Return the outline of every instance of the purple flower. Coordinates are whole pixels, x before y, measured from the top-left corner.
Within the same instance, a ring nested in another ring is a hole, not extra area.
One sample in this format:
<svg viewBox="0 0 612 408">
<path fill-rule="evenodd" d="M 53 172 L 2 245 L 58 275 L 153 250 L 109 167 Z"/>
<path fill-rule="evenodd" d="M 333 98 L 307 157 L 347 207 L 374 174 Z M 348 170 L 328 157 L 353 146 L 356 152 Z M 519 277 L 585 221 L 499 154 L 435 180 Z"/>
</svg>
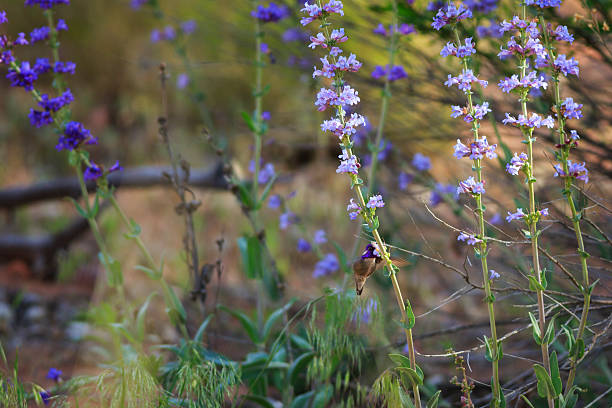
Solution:
<svg viewBox="0 0 612 408">
<path fill-rule="evenodd" d="M 464 0 L 464 4 L 472 10 L 481 13 L 486 14 L 494 10 L 498 7 L 498 0 Z"/>
<path fill-rule="evenodd" d="M 177 78 L 176 85 L 178 89 L 183 89 L 187 87 L 190 81 L 188 74 L 184 73 L 180 73 Z"/>
<path fill-rule="evenodd" d="M 325 257 L 318 262 L 317 263 L 314 270 L 313 275 L 314 278 L 317 278 L 330 275 L 339 269 L 339 263 L 336 255 L 332 253 L 327 253 Z"/>
<path fill-rule="evenodd" d="M 59 139 L 55 149 L 60 150 L 73 150 L 83 143 L 90 144 L 94 144 L 97 142 L 95 138 L 93 138 L 89 130 L 85 128 L 81 123 L 72 121 L 64 125 L 63 135 Z"/>
<path fill-rule="evenodd" d="M 344 173 L 349 174 L 358 174 L 359 169 L 360 165 L 356 156 L 354 155 L 349 155 L 347 151 L 343 149 L 342 154 L 338 156 L 341 161 L 335 173 L 342 174 Z"/>
<path fill-rule="evenodd" d="M 541 8 L 556 7 L 560 7 L 562 0 L 525 0 L 525 4 L 528 5 L 533 5 Z"/>
<path fill-rule="evenodd" d="M 569 32 L 567 26 L 559 25 L 555 30 L 553 33 L 555 35 L 555 39 L 558 41 L 566 41 L 570 43 L 570 44 L 574 41 L 574 37 Z"/>
<path fill-rule="evenodd" d="M 37 59 L 33 69 L 38 75 L 48 72 L 52 69 L 51 65 L 48 58 L 41 58 Z"/>
<path fill-rule="evenodd" d="M 376 242 L 372 242 L 367 244 L 365 249 L 361 256 L 361 259 L 376 258 L 381 258 Z"/>
<path fill-rule="evenodd" d="M 378 194 L 380 195 L 375 195 L 370 197 L 366 205 L 366 207 L 371 209 L 380 208 L 384 207 L 385 204 L 383 200 L 382 195 Z"/>
<path fill-rule="evenodd" d="M 55 73 L 65 73 L 73 75 L 75 72 L 76 68 L 76 64 L 72 62 L 64 62 L 58 61 L 57 63 L 56 61 L 54 68 L 53 68 Z"/>
<path fill-rule="evenodd" d="M 305 26 L 315 20 L 321 18 L 324 14 L 327 15 L 332 13 L 336 13 L 342 16 L 344 15 L 342 2 L 338 0 L 331 0 L 321 8 L 316 4 L 310 4 L 307 2 L 304 3 L 304 7 L 300 11 L 309 15 L 301 19 L 301 24 Z"/>
<path fill-rule="evenodd" d="M 83 175 L 85 180 L 88 181 L 92 180 L 96 180 L 103 175 L 103 171 L 102 167 L 96 164 L 92 161 L 91 160 L 89 165 L 85 170 L 85 171 Z"/>
<path fill-rule="evenodd" d="M 277 209 L 280 207 L 281 203 L 281 197 L 278 195 L 271 195 L 268 200 L 268 208 L 273 209 Z"/>
<path fill-rule="evenodd" d="M 183 33 L 186 35 L 192 34 L 197 28 L 197 23 L 193 20 L 188 20 L 183 22 L 182 22 L 180 26 Z"/>
<path fill-rule="evenodd" d="M 389 81 L 394 81 L 402 79 L 407 77 L 408 76 L 403 66 L 399 65 L 395 65 L 389 70 L 389 74 L 388 77 Z"/>
<path fill-rule="evenodd" d="M 452 197 L 456 201 L 459 196 L 456 186 L 449 184 L 446 185 L 441 183 L 437 183 L 431 191 L 430 200 L 431 205 L 435 207 L 443 201 L 444 196 Z"/>
<path fill-rule="evenodd" d="M 298 28 L 289 28 L 283 33 L 282 38 L 283 42 L 290 42 L 305 41 L 309 37 L 305 32 Z"/>
<path fill-rule="evenodd" d="M 41 95 L 41 99 L 38 104 L 45 110 L 43 111 L 38 111 L 31 108 L 29 116 L 32 127 L 33 126 L 38 127 L 52 123 L 53 119 L 51 112 L 55 113 L 65 106 L 73 101 L 74 99 L 70 90 L 68 89 L 60 96 L 55 98 L 51 98 L 46 94 Z"/>
<path fill-rule="evenodd" d="M 32 91 L 34 82 L 38 79 L 38 75 L 36 71 L 31 68 L 30 63 L 26 61 L 22 61 L 18 69 L 9 68 L 6 78 L 10 80 L 11 86 L 16 87 L 23 87 L 27 91 Z"/>
<path fill-rule="evenodd" d="M 148 3 L 148 0 L 131 0 L 130 6 L 133 10 L 137 10 L 141 8 L 143 5 Z"/>
<path fill-rule="evenodd" d="M 519 172 L 525 165 L 528 159 L 527 153 L 522 153 L 519 155 L 515 153 L 511 160 L 506 166 L 506 171 L 510 174 L 516 176 Z"/>
<path fill-rule="evenodd" d="M 263 41 L 260 45 L 260 51 L 264 54 L 268 54 L 270 53 L 270 49 L 268 44 L 264 42 Z"/>
<path fill-rule="evenodd" d="M 506 118 L 502 120 L 502 123 L 519 127 L 532 128 L 538 128 L 542 126 L 545 126 L 549 128 L 554 128 L 554 122 L 553 117 L 549 116 L 543 119 L 539 114 L 533 113 L 528 118 L 521 114 L 518 117 L 518 119 L 506 113 Z"/>
<path fill-rule="evenodd" d="M 492 280 L 500 278 L 500 274 L 496 272 L 497 271 L 491 269 L 490 271 L 489 280 Z"/>
<path fill-rule="evenodd" d="M 266 7 L 262 5 L 258 5 L 256 9 L 251 12 L 251 16 L 258 19 L 264 23 L 277 22 L 289 16 L 289 9 L 285 6 L 279 6 L 272 2 Z"/>
<path fill-rule="evenodd" d="M 156 43 L 162 40 L 163 38 L 162 33 L 157 29 L 153 29 L 150 34 L 150 40 L 152 43 Z"/>
<path fill-rule="evenodd" d="M 408 186 L 412 181 L 414 177 L 412 174 L 409 174 L 405 172 L 401 172 L 398 176 L 398 186 L 401 191 L 403 191 L 407 190 Z"/>
<path fill-rule="evenodd" d="M 488 222 L 492 225 L 499 225 L 502 221 L 501 215 L 499 213 L 495 213 L 489 220 Z"/>
<path fill-rule="evenodd" d="M 398 29 L 398 32 L 403 35 L 408 35 L 414 33 L 416 33 L 416 30 L 413 24 L 409 24 L 403 23 L 403 25 L 402 23 Z"/>
<path fill-rule="evenodd" d="M 449 73 L 447 80 L 444 84 L 450 87 L 453 85 L 458 85 L 459 90 L 466 91 L 471 90 L 472 83 L 479 83 L 482 87 L 487 87 L 488 83 L 487 81 L 478 79 L 473 73 L 472 69 L 464 69 L 461 74 L 456 77 L 452 77 Z"/>
<path fill-rule="evenodd" d="M 419 171 L 426 171 L 431 169 L 431 161 L 429 157 L 425 156 L 419 152 L 413 156 L 412 165 Z"/>
<path fill-rule="evenodd" d="M 546 216 L 550 215 L 549 214 L 549 212 L 548 208 L 543 208 L 545 209 L 538 210 L 538 212 L 541 217 Z"/>
<path fill-rule="evenodd" d="M 8 21 L 6 11 L 4 11 L 0 10 L 0 24 L 7 23 Z"/>
<path fill-rule="evenodd" d="M 356 311 L 353 314 L 351 320 L 354 322 L 369 324 L 371 321 L 372 315 L 376 312 L 378 308 L 378 304 L 375 299 L 369 298 L 365 306 L 361 305 L 358 306 Z"/>
<path fill-rule="evenodd" d="M 63 19 L 59 19 L 56 26 L 56 30 L 59 31 L 67 31 L 68 29 L 68 27 L 66 23 Z"/>
<path fill-rule="evenodd" d="M 42 9 L 49 9 L 55 6 L 55 5 L 66 4 L 70 4 L 70 0 L 25 0 L 25 5 L 28 6 L 32 6 L 37 5 Z"/>
<path fill-rule="evenodd" d="M 462 232 L 461 232 L 458 237 L 457 239 L 458 241 L 467 242 L 467 244 L 472 245 L 472 246 L 482 242 L 482 240 L 478 238 L 473 234 L 469 234 Z"/>
<path fill-rule="evenodd" d="M 472 142 L 469 148 L 465 145 L 458 138 L 456 144 L 454 147 L 454 156 L 458 159 L 468 157 L 472 160 L 479 160 L 485 157 L 492 159 L 496 158 L 497 156 L 496 150 L 497 144 L 491 145 L 488 144 L 487 136 L 483 136 L 476 141 Z"/>
<path fill-rule="evenodd" d="M 581 110 L 584 104 L 578 104 L 574 102 L 573 98 L 569 97 L 562 102 L 561 107 L 561 111 L 564 117 L 568 119 L 579 119 L 583 116 Z"/>
<path fill-rule="evenodd" d="M 281 230 L 284 230 L 288 228 L 288 227 L 296 222 L 297 218 L 296 214 L 290 211 L 281 214 L 279 218 L 279 226 Z"/>
<path fill-rule="evenodd" d="M 358 204 L 354 202 L 354 198 L 351 198 L 349 203 L 347 207 L 347 212 L 349 212 L 349 216 L 351 220 L 355 220 L 361 212 L 362 210 Z"/>
<path fill-rule="evenodd" d="M 303 253 L 308 252 L 312 249 L 311 244 L 306 240 L 301 238 L 298 240 L 297 247 L 298 252 L 302 252 Z"/>
<path fill-rule="evenodd" d="M 446 25 L 472 17 L 472 11 L 463 4 L 461 4 L 457 8 L 452 2 L 446 6 L 439 9 L 431 25 L 434 29 L 439 30 Z"/>
<path fill-rule="evenodd" d="M 28 45 L 28 41 L 27 40 L 25 37 L 25 33 L 21 32 L 22 33 L 19 33 L 17 38 L 14 40 L 14 44 L 17 45 Z"/>
<path fill-rule="evenodd" d="M 588 184 L 589 178 L 589 173 L 586 167 L 585 162 L 581 163 L 573 162 L 569 159 L 567 162 L 568 170 L 567 174 L 563 169 L 562 164 L 555 164 L 554 166 L 555 172 L 554 176 L 563 178 L 568 177 L 576 178 L 577 180 L 581 180 Z"/>
<path fill-rule="evenodd" d="M 501 26 L 497 24 L 495 20 L 490 20 L 489 26 L 478 26 L 476 29 L 477 35 L 482 38 L 486 37 L 497 38 L 502 38 L 503 34 Z"/>
<path fill-rule="evenodd" d="M 164 39 L 170 41 L 175 39 L 176 37 L 176 33 L 175 28 L 169 25 L 164 28 L 163 33 Z"/>
<path fill-rule="evenodd" d="M 45 26 L 44 27 L 36 28 L 30 33 L 30 38 L 32 43 L 38 42 L 39 41 L 43 41 L 49 38 L 50 31 L 50 27 Z"/>
<path fill-rule="evenodd" d="M 519 80 L 518 75 L 512 75 L 511 77 L 507 77 L 500 81 L 498 85 L 503 92 L 508 93 L 516 88 L 531 89 L 540 89 L 538 88 L 546 89 L 548 84 L 544 75 L 539 75 L 534 71 L 530 71 L 523 79 Z"/>
<path fill-rule="evenodd" d="M 379 23 L 377 27 L 373 30 L 373 33 L 380 35 L 385 36 L 387 35 L 387 31 L 383 24 L 381 23 Z"/>
<path fill-rule="evenodd" d="M 465 39 L 465 45 L 460 45 L 456 50 L 456 54 L 453 54 L 460 58 L 464 58 L 476 53 L 476 51 L 472 42 L 472 37 L 469 37 Z"/>
<path fill-rule="evenodd" d="M 484 185 L 484 181 L 482 182 L 477 182 L 472 175 L 469 178 L 463 181 L 459 182 L 459 186 L 457 188 L 457 193 L 470 193 L 474 195 L 481 194 L 485 193 Z"/>
<path fill-rule="evenodd" d="M 55 368 L 50 368 L 47 374 L 46 378 L 57 382 L 58 381 L 59 381 L 62 374 L 62 371 Z"/>
<path fill-rule="evenodd" d="M 513 221 L 514 220 L 519 220 L 524 218 L 525 216 L 526 218 L 526 214 L 524 213 L 522 208 L 517 208 L 517 211 L 514 213 L 508 211 L 508 216 L 506 217 L 506 221 L 509 222 Z"/>
<path fill-rule="evenodd" d="M 317 245 L 321 245 L 327 242 L 326 232 L 325 231 L 321 229 L 322 230 L 317 230 L 314 235 L 313 242 Z"/>
<path fill-rule="evenodd" d="M 377 79 L 379 79 L 387 75 L 387 73 L 385 69 L 381 66 L 376 66 L 374 70 L 371 74 L 372 78 Z"/>
<path fill-rule="evenodd" d="M 571 75 L 579 76 L 579 72 L 578 61 L 573 58 L 567 59 L 566 55 L 562 54 L 557 56 L 554 62 L 555 69 L 561 72 L 566 76 Z"/>
<path fill-rule="evenodd" d="M 40 391 L 39 394 L 44 404 L 47 405 L 49 404 L 51 397 L 51 393 L 50 395 L 47 391 L 43 390 L 44 391 Z"/>
</svg>

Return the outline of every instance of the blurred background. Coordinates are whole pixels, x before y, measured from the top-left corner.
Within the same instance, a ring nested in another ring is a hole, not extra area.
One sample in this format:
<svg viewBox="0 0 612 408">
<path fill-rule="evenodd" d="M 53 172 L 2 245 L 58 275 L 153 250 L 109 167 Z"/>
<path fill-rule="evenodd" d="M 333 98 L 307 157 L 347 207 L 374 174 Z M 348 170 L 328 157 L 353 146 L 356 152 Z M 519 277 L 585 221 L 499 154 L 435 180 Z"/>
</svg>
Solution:
<svg viewBox="0 0 612 408">
<path fill-rule="evenodd" d="M 203 203 L 193 215 L 201 263 L 223 262 L 223 274 L 212 278 L 204 307 L 188 299 L 193 286 L 183 247 L 184 221 L 174 210 L 178 200 L 173 189 L 159 185 L 120 187 L 116 195 L 125 212 L 142 226 L 142 237 L 157 259 L 164 258 L 166 279 L 182 294 L 193 327 L 219 303 L 253 313 L 259 296 L 265 296 L 257 282 L 246 278 L 236 239 L 252 230 L 235 196 L 228 189 L 219 170 L 227 159 L 238 178 L 250 177 L 248 166 L 253 154 L 253 137 L 242 115 L 253 111 L 255 36 L 252 2 L 241 0 L 212 1 L 200 0 L 163 1 L 135 10 L 127 0 L 91 0 L 57 8 L 57 16 L 66 20 L 70 30 L 61 34 L 60 58 L 76 62 L 77 73 L 67 79 L 75 97 L 72 116 L 83 122 L 100 140 L 90 151 L 95 161 L 111 163 L 118 159 L 126 169 L 170 164 L 158 131 L 158 117 L 163 113 L 159 66 L 164 63 L 167 76 L 168 128 L 174 151 L 213 181 L 205 188 L 193 186 L 195 197 Z M 299 2 L 277 1 L 292 10 L 281 22 L 264 25 L 265 58 L 264 83 L 270 87 L 262 102 L 271 117 L 264 139 L 263 161 L 273 164 L 279 178 L 271 194 L 283 197 L 283 209 L 261 208 L 267 246 L 285 285 L 281 300 L 265 297 L 264 308 L 295 296 L 303 303 L 320 295 L 324 287 L 352 287 L 352 276 L 341 269 L 319 279 L 312 276 L 320 256 L 342 248 L 349 261 L 361 252 L 368 239 L 346 215 L 346 204 L 351 196 L 346 178 L 335 174 L 339 146 L 319 129 L 326 116 L 312 105 L 321 82 L 312 79 L 312 67 L 319 62 L 307 46 L 309 33 L 299 24 Z M 468 200 L 443 193 L 443 187 L 468 177 L 471 165 L 453 159 L 451 150 L 457 138 L 467 139 L 470 127 L 450 117 L 450 105 L 462 105 L 463 95 L 443 85 L 447 75 L 459 72 L 459 65 L 438 55 L 449 34 L 433 32 L 430 26 L 434 6 L 419 0 L 400 3 L 401 22 L 413 24 L 416 32 L 402 38 L 397 59 L 409 76 L 393 83 L 376 188 L 388 203 L 380 213 L 385 238 L 390 244 L 438 259 L 465 272 L 480 284 L 478 261 L 441 220 L 461 229 L 473 225 Z M 45 385 L 48 367 L 59 367 L 66 376 L 97 373 L 100 349 L 87 310 L 113 301 L 97 257 L 97 246 L 85 226 L 79 227 L 72 202 L 62 199 L 45 199 L 8 205 L 1 202 L 0 268 L 0 339 L 12 357 L 18 350 L 22 377 Z M 592 255 L 593 280 L 601 279 L 596 295 L 609 300 L 612 251 L 606 239 L 612 229 L 609 215 L 612 168 L 612 56 L 609 30 L 611 6 L 609 2 L 568 0 L 558 9 L 547 11 L 551 21 L 566 24 L 577 39 L 569 53 L 580 61 L 580 77 L 562 81 L 563 92 L 583 105 L 584 119 L 570 125 L 583 137 L 575 158 L 586 162 L 592 174 L 581 201 L 600 230 L 587 226 L 587 246 Z M 398 277 L 417 314 L 417 349 L 424 355 L 443 354 L 447 348 L 473 348 L 488 329 L 482 294 L 451 268 L 393 249 L 393 255 L 407 263 Z M 52 129 L 31 127 L 27 115 L 32 104 L 30 95 L 0 80 L 0 183 L 4 191 L 73 176 L 64 154 L 55 150 L 57 136 Z M 356 54 L 364 68 L 347 78 L 362 98 L 357 110 L 369 118 L 368 130 L 361 133 L 360 156 L 368 155 L 368 142 L 373 140 L 379 122 L 383 81 L 372 77 L 374 67 L 388 63 L 387 39 L 372 32 L 380 22 L 388 26 L 391 18 L 387 1 L 345 1 L 345 17 L 341 21 L 349 37 L 345 49 Z M 489 27 L 489 18 L 510 19 L 514 9 L 513 1 L 501 1 L 497 8 L 465 24 L 478 44 L 480 75 L 490 82 L 485 94 L 493 109 L 492 120 L 483 122 L 483 134 L 515 151 L 522 148 L 520 131 L 501 125 L 505 112 L 517 112 L 518 102 L 494 86 L 517 67 L 495 58 L 503 39 L 476 35 L 478 26 Z M 544 225 L 543 245 L 573 272 L 578 264 L 558 180 L 553 178 L 554 136 L 543 129 L 537 140 L 538 200 L 554 214 Z M 502 275 L 500 286 L 509 290 L 498 295 L 501 333 L 525 326 L 525 307 L 534 300 L 512 289 L 526 285 L 527 247 L 498 245 L 492 251 L 492 267 Z M 503 160 L 487 162 L 487 213 L 492 233 L 501 239 L 519 240 L 517 226 L 497 221 L 526 200 L 522 181 L 505 174 Z M 144 262 L 133 244 L 122 237 L 125 230 L 114 211 L 104 209 L 98 217 L 111 252 L 123 263 L 128 298 L 137 304 L 156 288 L 135 266 Z M 363 376 L 371 381 L 384 367 L 379 358 L 389 346 L 402 348 L 397 326 L 380 317 L 374 326 L 360 325 L 349 329 L 370 339 L 373 366 Z M 244 357 L 247 340 L 239 325 L 226 315 L 213 323 L 212 349 L 236 359 Z M 21 0 L 2 5 L 11 21 L 1 28 L 12 33 L 29 31 L 46 23 L 38 8 L 24 8 Z M 381 316 L 396 316 L 389 281 L 379 272 L 368 284 L 358 304 L 378 298 Z M 177 341 L 178 334 L 163 315 L 163 302 L 153 302 L 157 318 L 151 320 L 151 344 Z M 432 380 L 447 384 L 453 366 L 447 357 L 421 357 L 422 366 Z M 524 330 L 505 352 L 538 359 L 528 331 Z M 298 251 L 298 239 L 312 240 L 316 230 L 325 230 L 328 238 L 318 253 Z M 591 381 L 607 381 L 602 364 L 611 351 L 605 347 L 586 363 L 594 366 Z M 173 26 L 179 33 L 184 22 L 196 23 L 192 32 L 156 42 L 154 31 Z M 473 378 L 488 382 L 488 364 L 480 353 L 472 359 Z M 22 60 L 49 55 L 49 50 L 42 43 L 19 50 Z M 551 260 L 543 258 L 559 291 L 569 283 Z M 505 364 L 508 380 L 530 365 L 517 358 Z M 412 164 L 417 152 L 431 158 L 431 168 L 422 172 Z M 551 96 L 549 91 L 533 104 L 535 110 L 547 112 Z M 280 215 L 290 211 L 298 216 L 288 228 L 282 229 Z M 66 241 L 52 241 L 73 226 Z M 215 153 L 215 145 L 224 149 L 223 158 Z M 520 354 L 528 346 L 534 355 Z"/>
</svg>

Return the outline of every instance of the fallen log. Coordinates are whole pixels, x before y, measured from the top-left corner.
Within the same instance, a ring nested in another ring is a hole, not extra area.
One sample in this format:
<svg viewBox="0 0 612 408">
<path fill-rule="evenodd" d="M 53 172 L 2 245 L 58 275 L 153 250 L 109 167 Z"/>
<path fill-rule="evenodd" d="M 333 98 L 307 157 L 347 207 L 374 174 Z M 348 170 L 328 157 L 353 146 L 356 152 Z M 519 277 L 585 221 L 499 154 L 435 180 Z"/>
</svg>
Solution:
<svg viewBox="0 0 612 408">
<path fill-rule="evenodd" d="M 66 197 L 78 198 L 81 194 L 79 183 L 76 176 L 56 179 L 33 184 L 28 186 L 11 187 L 0 191 L 0 208 L 9 210 L 21 206 L 44 201 L 62 199 Z M 108 176 L 109 184 L 116 188 L 143 188 L 155 186 L 170 186 L 172 182 L 163 174 L 171 172 L 171 168 L 167 166 L 147 166 L 145 167 L 127 168 L 120 172 L 113 173 Z M 228 188 L 223 172 L 223 164 L 219 162 L 210 168 L 204 169 L 191 169 L 187 183 L 192 188 L 224 190 Z M 88 182 L 87 187 L 89 192 L 95 191 L 96 187 L 95 182 Z"/>
</svg>

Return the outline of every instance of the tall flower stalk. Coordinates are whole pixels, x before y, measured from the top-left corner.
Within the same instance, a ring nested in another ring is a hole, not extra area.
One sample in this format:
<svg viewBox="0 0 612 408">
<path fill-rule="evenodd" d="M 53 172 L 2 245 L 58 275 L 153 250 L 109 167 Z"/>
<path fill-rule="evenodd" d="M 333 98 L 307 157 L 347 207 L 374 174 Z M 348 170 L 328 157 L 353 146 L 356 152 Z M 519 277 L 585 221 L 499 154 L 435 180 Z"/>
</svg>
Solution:
<svg viewBox="0 0 612 408">
<path fill-rule="evenodd" d="M 499 86 L 503 92 L 518 94 L 522 112 L 516 118 L 507 113 L 502 123 L 520 128 L 524 138 L 523 142 L 527 147 L 527 153 L 515 154 L 506 169 L 511 175 L 518 175 L 520 170 L 526 174 L 528 191 L 529 205 L 528 213 L 526 215 L 521 207 L 514 212 L 509 212 L 506 219 L 509 223 L 514 220 L 523 220 L 530 230 L 524 233 L 531 243 L 532 270 L 529 276 L 530 288 L 536 292 L 538 315 L 538 320 L 530 313 L 534 339 L 541 349 L 543 366 L 533 365 L 537 375 L 542 369 L 550 378 L 551 374 L 551 366 L 548 346 L 554 336 L 554 320 L 546 326 L 544 291 L 547 286 L 545 271 L 541 269 L 539 257 L 538 240 L 541 233 L 537 225 L 541 218 L 548 215 L 548 208 L 538 209 L 535 194 L 536 176 L 534 162 L 534 130 L 544 126 L 551 128 L 555 125 L 551 115 L 544 118 L 536 113 L 528 113 L 528 105 L 530 93 L 539 93 L 541 89 L 547 89 L 547 83 L 545 77 L 535 71 L 527 71 L 530 66 L 538 68 L 541 59 L 546 57 L 546 52 L 540 41 L 540 33 L 535 22 L 527 20 L 527 4 L 521 3 L 521 17 L 515 15 L 510 22 L 504 21 L 501 25 L 501 32 L 517 32 L 519 37 L 511 36 L 507 43 L 506 48 L 502 47 L 498 56 L 503 59 L 514 56 L 518 60 L 519 74 L 507 77 L 500 81 Z M 554 404 L 552 393 L 546 393 L 549 407 L 553 408 Z"/>
<path fill-rule="evenodd" d="M 488 246 L 485 225 L 485 207 L 483 201 L 485 180 L 483 173 L 483 158 L 493 159 L 497 157 L 496 150 L 497 145 L 489 145 L 487 137 L 479 134 L 480 122 L 490 111 L 488 102 L 484 102 L 478 105 L 474 103 L 472 86 L 477 83 L 484 88 L 489 84 L 485 81 L 479 79 L 473 72 L 472 55 L 476 53 L 471 36 L 462 41 L 458 26 L 459 21 L 473 17 L 471 10 L 461 3 L 458 7 L 451 3 L 439 10 L 432 25 L 436 30 L 440 30 L 443 26 L 450 25 L 456 41 L 446 43 L 440 54 L 445 57 L 454 56 L 461 60 L 463 71 L 456 77 L 449 75 L 446 85 L 450 87 L 456 85 L 465 94 L 467 103 L 466 107 L 452 106 L 451 117 L 456 118 L 461 117 L 465 122 L 470 123 L 473 140 L 467 147 L 458 139 L 454 149 L 454 155 L 457 159 L 468 158 L 472 160 L 472 168 L 475 175 L 459 183 L 457 194 L 463 193 L 471 195 L 477 204 L 475 210 L 478 226 L 478 234 L 471 234 L 462 232 L 457 239 L 473 244 L 476 255 L 480 260 L 491 333 L 491 340 L 485 338 L 487 353 L 487 359 L 492 363 L 492 407 L 498 407 L 503 405 L 503 395 L 500 384 L 500 376 L 499 363 L 502 357 L 502 345 L 498 339 L 496 326 L 494 305 L 495 297 L 492 291 L 492 281 L 498 275 L 488 268 Z"/>
<path fill-rule="evenodd" d="M 348 56 L 340 55 L 344 52 L 338 45 L 348 40 L 343 28 L 332 30 L 328 17 L 333 14 L 344 15 L 343 4 L 340 0 L 330 0 L 325 4 L 320 0 L 313 4 L 305 2 L 302 11 L 306 15 L 301 21 L 303 26 L 320 19 L 322 31 L 310 37 L 310 47 L 314 49 L 318 46 L 329 51 L 329 55 L 321 58 L 322 67 L 314 71 L 313 77 L 321 76 L 332 80 L 332 89 L 320 88 L 315 104 L 320 112 L 332 107 L 336 111 L 335 116 L 321 124 L 322 130 L 329 132 L 338 137 L 343 153 L 339 156 L 341 162 L 336 172 L 340 174 L 347 174 L 350 178 L 357 202 L 352 197 L 347 208 L 351 219 L 363 218 L 366 228 L 373 235 L 376 245 L 373 256 L 379 257 L 387 269 L 391 280 L 399 309 L 402 317 L 409 355 L 410 369 L 422 377 L 422 373 L 416 364 L 416 355 L 412 335 L 412 328 L 414 324 L 414 317 L 410 308 L 404 301 L 396 275 L 399 268 L 391 261 L 390 254 L 379 233 L 379 221 L 375 210 L 385 206 L 381 195 L 370 196 L 367 200 L 363 190 L 366 188 L 364 182 L 359 176 L 360 161 L 353 153 L 351 136 L 355 134 L 358 127 L 366 125 L 364 117 L 356 113 L 352 113 L 349 118 L 345 110 L 345 106 L 353 106 L 359 103 L 360 99 L 357 92 L 344 81 L 344 72 L 357 72 L 362 66 L 353 53 Z M 421 407 L 418 381 L 411 381 L 416 406 Z"/>
<path fill-rule="evenodd" d="M 569 218 L 573 226 L 578 246 L 577 251 L 580 258 L 582 281 L 583 306 L 576 338 L 571 340 L 570 361 L 570 367 L 565 390 L 566 395 L 571 392 L 576 372 L 578 360 L 584 352 L 584 335 L 590 304 L 592 288 L 589 282 L 589 273 L 587 260 L 589 256 L 585 249 L 580 222 L 582 215 L 577 209 L 572 194 L 572 180 L 580 180 L 588 183 L 588 171 L 584 163 L 573 162 L 570 158 L 571 149 L 578 146 L 579 136 L 575 130 L 566 131 L 566 119 L 580 119 L 582 115 L 582 104 L 575 103 L 572 98 L 561 99 L 560 84 L 562 76 L 575 75 L 579 73 L 578 63 L 572 58 L 568 59 L 564 54 L 559 54 L 553 41 L 563 41 L 571 44 L 574 40 L 566 26 L 559 25 L 553 30 L 546 22 L 544 15 L 539 13 L 540 30 L 542 31 L 548 58 L 541 61 L 541 65 L 546 65 L 551 72 L 554 101 L 554 110 L 557 117 L 557 129 L 558 139 L 556 157 L 560 163 L 555 165 L 555 176 L 561 178 L 563 185 L 562 192 L 566 199 L 570 212 Z M 542 8 L 544 4 L 535 4 Z"/>
</svg>

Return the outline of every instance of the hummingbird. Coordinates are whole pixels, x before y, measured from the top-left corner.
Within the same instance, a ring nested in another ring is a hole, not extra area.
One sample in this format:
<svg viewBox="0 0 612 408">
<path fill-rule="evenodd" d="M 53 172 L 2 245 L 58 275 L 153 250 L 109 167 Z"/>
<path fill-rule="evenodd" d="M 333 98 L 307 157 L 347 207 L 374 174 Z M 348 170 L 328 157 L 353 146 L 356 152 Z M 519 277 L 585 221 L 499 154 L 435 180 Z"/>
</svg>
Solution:
<svg viewBox="0 0 612 408">
<path fill-rule="evenodd" d="M 371 275 L 382 265 L 382 259 L 378 254 L 373 244 L 369 242 L 360 258 L 355 261 L 352 266 L 353 269 L 357 295 L 361 295 L 367 279 Z"/>
<path fill-rule="evenodd" d="M 383 265 L 382 258 L 379 254 L 374 242 L 367 244 L 367 245 L 363 253 L 352 265 L 356 288 L 357 295 L 361 295 L 366 281 L 379 267 Z M 407 265 L 406 261 L 391 258 L 394 264 L 401 267 Z"/>
</svg>

